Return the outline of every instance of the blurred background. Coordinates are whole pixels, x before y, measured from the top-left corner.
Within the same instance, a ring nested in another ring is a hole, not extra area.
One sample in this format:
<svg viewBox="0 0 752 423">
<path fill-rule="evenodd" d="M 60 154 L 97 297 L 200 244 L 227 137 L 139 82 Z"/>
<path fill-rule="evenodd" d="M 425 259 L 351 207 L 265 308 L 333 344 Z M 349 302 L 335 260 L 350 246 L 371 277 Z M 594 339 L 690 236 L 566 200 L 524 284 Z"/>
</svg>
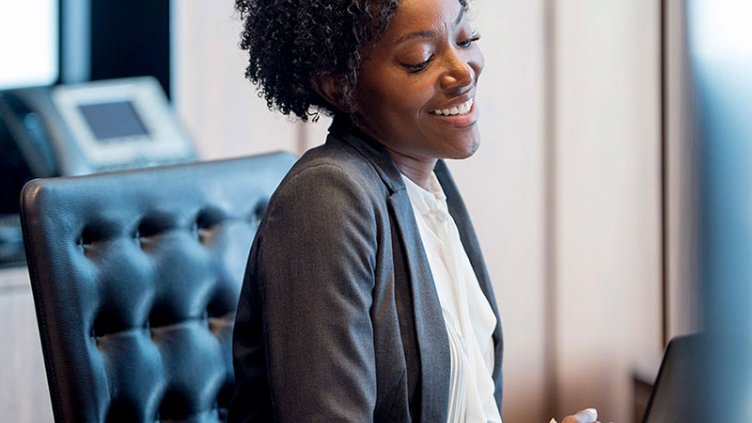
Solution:
<svg viewBox="0 0 752 423">
<path fill-rule="evenodd" d="M 697 331 L 701 327 L 698 243 L 701 198 L 695 92 L 688 50 L 688 9 L 684 0 L 475 0 L 472 7 L 486 61 L 477 99 L 481 112 L 482 146 L 472 159 L 449 163 L 472 216 L 496 290 L 505 334 L 504 421 L 513 423 L 546 422 L 586 407 L 598 408 L 602 421 L 639 422 L 666 343 L 674 336 Z M 160 107 L 174 112 L 174 125 L 191 152 L 142 158 L 144 165 L 196 159 L 208 160 L 284 149 L 298 154 L 324 141 L 329 119 L 306 125 L 269 111 L 244 76 L 246 56 L 239 48 L 240 21 L 231 0 L 28 0 L 24 2 L 1 0 L 0 19 L 0 105 L 0 167 L 5 202 L 0 233 L 6 245 L 19 244 L 21 235 L 13 231 L 13 201 L 22 182 L 32 177 L 93 172 L 128 163 L 107 162 L 106 151 L 79 154 L 90 164 L 101 158 L 101 167 L 80 168 L 49 156 L 47 167 L 27 158 L 34 156 L 34 126 L 27 116 L 64 121 L 65 114 L 52 119 L 43 112 L 46 103 L 64 109 L 62 98 L 79 98 L 62 90 L 50 100 L 26 100 L 30 88 L 152 75 L 166 96 Z M 11 251 L 0 273 L 0 411 L 12 421 L 52 421 L 28 278 L 21 257 Z M 19 147 L 17 133 L 27 134 L 32 144 Z M 120 93 L 117 104 L 143 101 Z M 68 141 L 50 140 L 59 155 Z M 99 91 L 114 92 L 107 82 Z M 30 67 L 14 69 L 20 62 Z"/>
</svg>

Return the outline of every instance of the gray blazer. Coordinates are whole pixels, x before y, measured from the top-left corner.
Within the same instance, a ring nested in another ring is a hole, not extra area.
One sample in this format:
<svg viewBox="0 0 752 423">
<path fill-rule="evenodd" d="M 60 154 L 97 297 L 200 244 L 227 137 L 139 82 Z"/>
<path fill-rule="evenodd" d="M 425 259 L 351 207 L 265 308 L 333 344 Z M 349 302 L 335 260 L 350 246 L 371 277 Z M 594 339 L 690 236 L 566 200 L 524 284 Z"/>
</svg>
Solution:
<svg viewBox="0 0 752 423">
<path fill-rule="evenodd" d="M 307 152 L 290 171 L 273 196 L 252 247 L 238 309 L 233 341 L 234 364 L 237 387 L 230 412 L 230 421 L 333 422 L 403 421 L 446 422 L 448 409 L 450 356 L 446 331 L 436 290 L 405 186 L 393 161 L 382 146 L 355 128 L 347 117 L 337 116 L 325 145 Z M 460 231 L 461 239 L 482 289 L 498 319 L 498 311 L 485 265 L 468 214 L 445 164 L 440 160 L 434 170 L 447 196 L 450 211 Z M 501 327 L 498 323 L 493 335 L 496 357 L 493 374 L 497 404 L 502 404 L 501 364 L 503 347 Z"/>
</svg>

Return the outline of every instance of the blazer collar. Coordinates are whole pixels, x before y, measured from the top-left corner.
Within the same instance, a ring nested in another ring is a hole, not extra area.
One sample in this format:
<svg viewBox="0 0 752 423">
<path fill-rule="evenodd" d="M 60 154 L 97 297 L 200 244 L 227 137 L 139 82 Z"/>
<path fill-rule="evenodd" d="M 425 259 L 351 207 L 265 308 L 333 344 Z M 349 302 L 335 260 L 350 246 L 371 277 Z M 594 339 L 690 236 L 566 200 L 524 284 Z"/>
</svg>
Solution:
<svg viewBox="0 0 752 423">
<path fill-rule="evenodd" d="M 332 135 L 348 144 L 370 161 L 391 193 L 405 190 L 405 186 L 400 173 L 390 155 L 383 145 L 374 139 L 359 128 L 355 124 L 346 114 L 340 113 L 335 116 L 329 131 Z"/>
</svg>

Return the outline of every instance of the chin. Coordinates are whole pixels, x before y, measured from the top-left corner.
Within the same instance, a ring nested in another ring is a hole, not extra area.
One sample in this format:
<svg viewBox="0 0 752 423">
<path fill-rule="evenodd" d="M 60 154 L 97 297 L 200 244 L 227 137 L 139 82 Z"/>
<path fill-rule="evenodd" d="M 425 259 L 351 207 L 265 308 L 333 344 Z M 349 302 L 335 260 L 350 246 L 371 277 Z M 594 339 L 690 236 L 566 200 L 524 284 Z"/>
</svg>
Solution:
<svg viewBox="0 0 752 423">
<path fill-rule="evenodd" d="M 461 146 L 445 158 L 449 159 L 460 160 L 469 158 L 479 149 L 480 145 L 480 140 L 474 137 L 466 142 L 463 142 Z"/>
</svg>

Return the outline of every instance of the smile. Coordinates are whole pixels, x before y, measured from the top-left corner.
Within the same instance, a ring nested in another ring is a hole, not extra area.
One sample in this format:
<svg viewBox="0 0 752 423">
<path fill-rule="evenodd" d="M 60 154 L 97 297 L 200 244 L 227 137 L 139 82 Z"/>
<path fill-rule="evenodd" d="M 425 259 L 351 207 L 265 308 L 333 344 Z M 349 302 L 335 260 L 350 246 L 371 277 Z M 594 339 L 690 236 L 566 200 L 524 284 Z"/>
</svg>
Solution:
<svg viewBox="0 0 752 423">
<path fill-rule="evenodd" d="M 431 111 L 431 113 L 436 115 L 451 116 L 460 116 L 468 114 L 472 110 L 473 102 L 475 101 L 471 98 L 461 105 L 446 109 L 436 110 Z"/>
</svg>

